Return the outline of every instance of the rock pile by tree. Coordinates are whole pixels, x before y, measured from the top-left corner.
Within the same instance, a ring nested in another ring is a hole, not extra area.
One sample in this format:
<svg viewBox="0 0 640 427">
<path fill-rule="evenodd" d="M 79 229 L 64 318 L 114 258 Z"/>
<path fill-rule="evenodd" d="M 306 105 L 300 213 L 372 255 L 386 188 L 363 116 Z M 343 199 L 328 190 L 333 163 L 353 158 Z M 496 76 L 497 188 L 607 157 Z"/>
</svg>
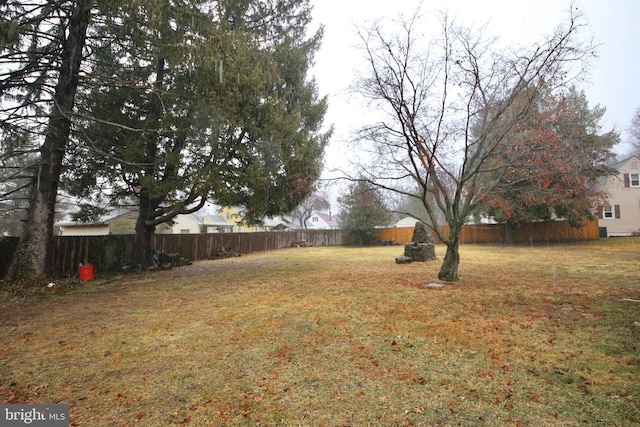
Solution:
<svg viewBox="0 0 640 427">
<path fill-rule="evenodd" d="M 435 250 L 435 241 L 432 235 L 424 224 L 418 221 L 415 225 L 411 243 L 404 244 L 404 256 L 396 258 L 396 263 L 409 263 L 415 261 L 422 262 L 436 259 Z"/>
</svg>

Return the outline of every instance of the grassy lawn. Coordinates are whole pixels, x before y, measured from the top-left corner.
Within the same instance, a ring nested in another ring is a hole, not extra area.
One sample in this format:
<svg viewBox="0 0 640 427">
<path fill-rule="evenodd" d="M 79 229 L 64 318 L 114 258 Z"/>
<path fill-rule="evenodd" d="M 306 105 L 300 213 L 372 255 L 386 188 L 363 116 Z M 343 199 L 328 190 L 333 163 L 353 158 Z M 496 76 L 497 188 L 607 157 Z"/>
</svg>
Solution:
<svg viewBox="0 0 640 427">
<path fill-rule="evenodd" d="M 626 425 L 640 423 L 640 238 L 620 238 L 578 244 L 522 247 L 462 245 L 461 281 L 437 289 L 424 286 L 435 281 L 445 247 L 437 247 L 438 261 L 397 266 L 394 262 L 402 247 L 288 249 L 196 264 L 168 271 L 126 276 L 72 287 L 66 292 L 50 287 L 51 296 L 30 296 L 23 305 L 5 293 L 0 298 L 0 403 L 70 403 L 73 426 L 153 426 L 176 425 L 209 426 L 270 426 L 519 425 L 523 426 Z"/>
</svg>

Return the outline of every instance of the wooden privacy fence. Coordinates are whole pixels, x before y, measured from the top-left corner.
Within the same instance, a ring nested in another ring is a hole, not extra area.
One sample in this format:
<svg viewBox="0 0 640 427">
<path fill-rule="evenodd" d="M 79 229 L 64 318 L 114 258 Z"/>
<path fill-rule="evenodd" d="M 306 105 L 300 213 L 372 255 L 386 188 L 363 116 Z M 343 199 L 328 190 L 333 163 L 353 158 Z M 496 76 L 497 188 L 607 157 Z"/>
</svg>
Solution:
<svg viewBox="0 0 640 427">
<path fill-rule="evenodd" d="M 503 243 L 512 242 L 517 244 L 528 243 L 553 243 L 599 239 L 599 232 L 597 220 L 585 221 L 585 226 L 580 228 L 573 228 L 565 221 L 538 222 L 522 224 L 515 228 L 509 229 L 506 224 L 493 224 L 465 225 L 462 230 L 459 243 Z M 400 228 L 386 228 L 376 230 L 377 238 L 384 241 L 393 240 L 398 243 L 406 243 L 411 241 L 414 227 L 402 227 Z M 442 224 L 440 228 L 444 234 L 448 235 L 448 226 Z M 434 232 L 432 231 L 435 241 L 440 242 Z M 511 239 L 507 238 L 510 233 Z"/>
<path fill-rule="evenodd" d="M 296 230 L 272 232 L 154 235 L 153 248 L 169 253 L 176 253 L 183 257 L 193 261 L 208 259 L 217 253 L 220 248 L 229 247 L 236 252 L 243 254 L 289 247 L 294 243 L 304 241 L 313 246 L 342 246 L 342 232 L 338 230 Z M 79 264 L 89 263 L 94 265 L 96 274 L 119 271 L 132 259 L 134 235 L 109 235 L 107 236 L 58 236 L 54 238 L 53 265 L 53 274 L 57 276 L 75 276 Z M 550 243 L 589 240 L 599 239 L 599 231 L 597 221 L 591 221 L 581 228 L 572 228 L 564 221 L 523 224 L 510 232 L 513 243 Z M 507 226 L 500 225 L 473 225 L 463 226 L 460 243 L 507 243 Z M 379 240 L 393 240 L 398 243 L 411 242 L 413 227 L 402 228 L 388 228 L 375 230 Z M 0 277 L 3 277 L 17 243 L 18 238 L 5 238 L 0 241 L 0 250 L 2 254 L 0 261 Z M 445 235 L 448 230 L 444 227 Z"/>
<path fill-rule="evenodd" d="M 153 248 L 168 253 L 175 253 L 192 261 L 209 259 L 223 247 L 230 248 L 234 251 L 243 254 L 289 247 L 298 242 L 303 242 L 315 246 L 333 246 L 342 244 L 342 234 L 340 230 L 297 230 L 291 231 L 243 233 L 179 234 L 158 234 L 153 237 Z M 55 236 L 53 259 L 54 274 L 60 276 L 72 276 L 76 274 L 78 265 L 88 263 L 92 264 L 96 273 L 120 271 L 132 258 L 134 235 L 110 235 L 106 236 Z"/>
<path fill-rule="evenodd" d="M 221 247 L 230 248 L 236 252 L 243 254 L 289 247 L 298 242 L 304 242 L 313 246 L 338 246 L 342 244 L 342 234 L 340 230 L 295 230 L 291 231 L 240 233 L 190 234 L 166 234 L 154 236 L 154 248 L 169 253 L 178 253 L 182 256 L 194 261 L 211 258 Z"/>
<path fill-rule="evenodd" d="M 591 240 L 599 240 L 599 229 L 597 219 L 590 221 L 586 221 L 584 226 L 579 228 L 571 227 L 567 221 L 556 221 L 540 223 L 526 223 L 520 225 L 514 234 L 514 243 L 533 243 L 548 242 L 552 243 Z"/>
</svg>

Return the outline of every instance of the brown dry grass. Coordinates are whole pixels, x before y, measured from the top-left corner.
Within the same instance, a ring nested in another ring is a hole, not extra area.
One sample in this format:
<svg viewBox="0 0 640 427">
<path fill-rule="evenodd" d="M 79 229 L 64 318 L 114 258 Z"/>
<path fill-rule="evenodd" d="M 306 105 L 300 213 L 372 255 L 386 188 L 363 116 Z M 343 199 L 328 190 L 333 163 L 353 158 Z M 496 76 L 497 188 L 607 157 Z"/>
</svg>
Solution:
<svg viewBox="0 0 640 427">
<path fill-rule="evenodd" d="M 170 271 L 127 276 L 77 287 L 65 294 L 28 299 L 22 307 L 5 295 L 0 320 L 0 402 L 70 403 L 73 426 L 155 426 L 185 424 L 196 426 L 491 425 L 627 425 L 640 422 L 640 303 L 629 300 L 640 300 L 640 238 L 627 238 L 561 246 L 525 247 L 463 245 L 460 281 L 441 289 L 424 288 L 437 274 L 440 261 L 397 266 L 393 260 L 401 248 L 311 248 L 282 250 L 231 259 L 203 262 Z"/>
</svg>

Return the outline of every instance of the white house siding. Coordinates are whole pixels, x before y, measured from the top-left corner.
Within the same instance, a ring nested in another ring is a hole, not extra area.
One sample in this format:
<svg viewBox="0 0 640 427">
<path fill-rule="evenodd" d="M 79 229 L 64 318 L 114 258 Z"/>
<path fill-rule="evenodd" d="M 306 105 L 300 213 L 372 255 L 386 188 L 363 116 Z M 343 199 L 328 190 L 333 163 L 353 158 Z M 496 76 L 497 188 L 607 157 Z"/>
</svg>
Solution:
<svg viewBox="0 0 640 427">
<path fill-rule="evenodd" d="M 319 230 L 326 229 L 324 230 L 333 229 L 338 229 L 340 225 L 335 222 L 330 214 L 318 212 L 314 212 L 310 218 L 306 221 L 307 229 L 312 229 Z"/>
<path fill-rule="evenodd" d="M 159 234 L 197 234 L 201 232 L 201 223 L 196 216 L 192 215 L 178 215 L 173 218 L 173 224 L 162 224 L 157 228 L 156 232 Z"/>
</svg>

